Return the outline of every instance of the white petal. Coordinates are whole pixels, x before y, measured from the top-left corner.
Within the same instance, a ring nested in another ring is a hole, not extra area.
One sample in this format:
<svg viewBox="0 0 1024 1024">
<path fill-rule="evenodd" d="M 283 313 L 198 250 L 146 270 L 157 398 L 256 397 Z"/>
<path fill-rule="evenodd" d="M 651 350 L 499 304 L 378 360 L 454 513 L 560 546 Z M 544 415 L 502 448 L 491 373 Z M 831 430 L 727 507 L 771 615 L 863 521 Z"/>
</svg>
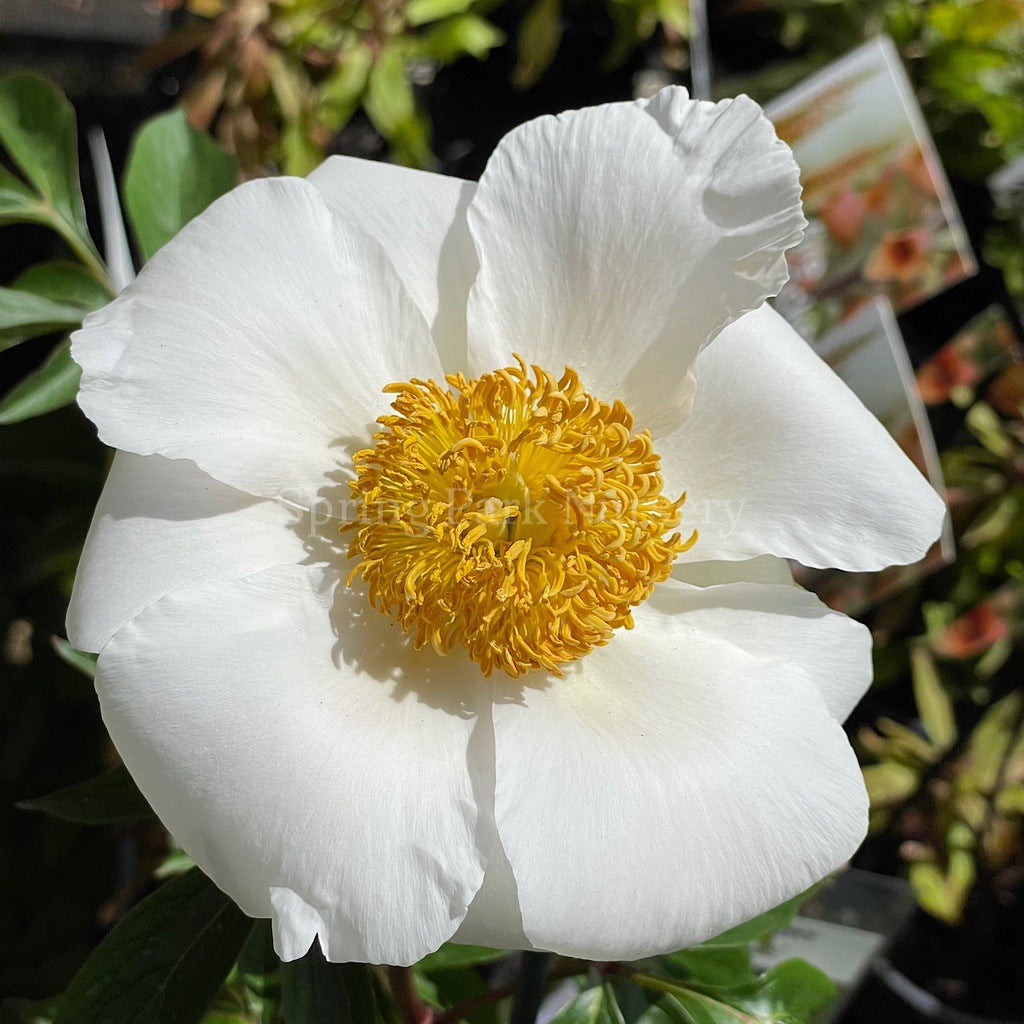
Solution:
<svg viewBox="0 0 1024 1024">
<path fill-rule="evenodd" d="M 525 933 L 535 946 L 589 959 L 630 959 L 694 944 L 791 897 L 842 864 L 857 847 L 866 830 L 867 800 L 858 765 L 846 737 L 801 668 L 754 657 L 737 647 L 685 625 L 685 616 L 664 616 L 648 604 L 637 609 L 636 627 L 579 662 L 578 671 L 495 705 L 496 822 L 514 874 Z"/>
<path fill-rule="evenodd" d="M 483 882 L 453 940 L 458 943 L 516 950 L 534 948 L 524 932 L 522 918 L 519 908 L 518 890 L 508 859 L 495 833 L 495 844 L 488 859 Z"/>
<path fill-rule="evenodd" d="M 679 426 L 692 396 L 686 373 L 700 346 L 725 324 L 777 292 L 788 276 L 782 251 L 798 242 L 803 228 L 797 165 L 755 103 L 744 97 L 715 104 L 689 100 L 684 89 L 669 88 L 648 101 L 607 105 L 536 119 L 506 135 L 489 161 L 467 215 L 482 264 L 469 303 L 470 369 L 481 371 L 507 365 L 513 352 L 556 373 L 568 363 L 598 398 L 621 398 L 634 413 L 638 424 L 655 434 Z"/>
<path fill-rule="evenodd" d="M 440 373 L 439 359 L 426 324 L 376 241 L 351 225 L 343 225 L 315 187 L 300 179 L 273 179 L 249 183 L 231 192 L 190 223 L 143 268 L 138 277 L 113 303 L 89 316 L 73 337 L 72 356 L 84 368 L 79 403 L 109 445 L 138 453 L 190 459 L 222 482 L 264 497 L 286 495 L 303 504 L 312 500 L 329 472 L 348 463 L 351 447 L 363 447 L 372 432 L 370 425 L 390 404 L 380 389 L 389 382 Z"/>
<path fill-rule="evenodd" d="M 407 289 L 430 324 L 446 372 L 466 369 L 466 306 L 469 290 L 477 271 L 477 258 L 466 220 L 466 210 L 477 186 L 472 182 L 384 163 L 333 155 L 307 177 L 320 190 L 345 224 L 357 224 L 380 242 Z"/>
<path fill-rule="evenodd" d="M 98 652 L 123 624 L 160 596 L 205 579 L 234 579 L 274 565 L 297 564 L 311 556 L 311 516 L 272 500 L 258 499 L 218 482 L 188 461 L 118 452 L 98 503 L 82 554 L 67 615 L 68 636 L 75 648 Z"/>
<path fill-rule="evenodd" d="M 690 586 L 671 578 L 657 587 L 649 600 L 653 608 L 667 615 L 682 615 L 686 624 L 732 643 L 755 656 L 798 665 L 816 685 L 832 715 L 842 723 L 869 688 L 872 679 L 871 634 L 865 625 L 827 607 L 814 595 L 792 584 L 772 584 L 740 582 L 706 586 Z"/>
<path fill-rule="evenodd" d="M 480 815 L 491 799 L 493 780 L 490 686 L 468 662 L 410 650 L 397 627 L 367 605 L 365 596 L 317 569 L 294 566 L 270 569 L 239 581 L 208 583 L 165 597 L 142 612 L 111 640 L 98 659 L 97 687 L 105 723 L 138 786 L 190 856 L 252 917 L 274 917 L 275 947 L 286 961 L 303 955 L 316 935 L 328 959 L 408 965 L 453 935 L 481 882 L 494 827 Z"/>
<path fill-rule="evenodd" d="M 752 559 L 736 561 L 714 562 L 676 562 L 672 570 L 672 577 L 690 585 L 702 587 L 741 582 L 795 585 L 790 565 L 785 559 L 764 555 Z"/>
<path fill-rule="evenodd" d="M 699 355 L 694 368 L 698 388 L 691 417 L 681 429 L 657 442 L 668 491 L 687 491 L 682 527 L 699 529 L 699 541 L 681 557 L 685 560 L 736 560 L 768 554 L 794 559 L 808 566 L 870 571 L 921 559 L 939 533 L 946 510 L 941 499 L 874 416 L 779 315 L 766 305 L 729 326 Z"/>
</svg>

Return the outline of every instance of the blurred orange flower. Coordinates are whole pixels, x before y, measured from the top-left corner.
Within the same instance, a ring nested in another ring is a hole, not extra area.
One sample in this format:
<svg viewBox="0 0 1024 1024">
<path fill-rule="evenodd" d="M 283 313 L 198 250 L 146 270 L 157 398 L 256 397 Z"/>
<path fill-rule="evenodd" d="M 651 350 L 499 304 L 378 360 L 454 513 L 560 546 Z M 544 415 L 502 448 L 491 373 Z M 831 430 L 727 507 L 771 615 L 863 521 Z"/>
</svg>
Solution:
<svg viewBox="0 0 1024 1024">
<path fill-rule="evenodd" d="M 862 275 L 867 281 L 888 282 L 893 281 L 905 284 L 916 281 L 923 276 L 928 267 L 929 247 L 933 236 L 927 228 L 920 227 L 899 231 L 887 232 L 866 262 Z"/>
</svg>

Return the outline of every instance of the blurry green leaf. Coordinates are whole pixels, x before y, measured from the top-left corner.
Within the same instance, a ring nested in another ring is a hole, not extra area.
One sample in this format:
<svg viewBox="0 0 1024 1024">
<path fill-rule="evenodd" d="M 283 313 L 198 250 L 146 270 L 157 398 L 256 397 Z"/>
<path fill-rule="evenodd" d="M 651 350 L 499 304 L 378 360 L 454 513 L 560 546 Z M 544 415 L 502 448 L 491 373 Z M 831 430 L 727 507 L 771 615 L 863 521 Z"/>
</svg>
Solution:
<svg viewBox="0 0 1024 1024">
<path fill-rule="evenodd" d="M 144 255 L 147 260 L 186 224 L 235 185 L 237 173 L 235 161 L 206 134 L 198 131 L 189 124 L 183 111 L 175 110 L 155 117 L 146 123 L 135 138 L 128 156 L 123 185 L 126 207 L 134 231 Z"/>
<path fill-rule="evenodd" d="M 957 739 L 957 728 L 952 703 L 943 685 L 930 652 L 923 644 L 915 644 L 911 651 L 912 683 L 915 700 L 924 728 L 932 742 L 941 750 L 948 750 Z"/>
<path fill-rule="evenodd" d="M 383 1024 L 385 1018 L 378 1001 L 378 991 L 370 968 L 363 964 L 346 964 L 328 963 L 315 943 L 313 949 L 299 960 L 281 965 L 282 1002 L 286 1024 L 316 1024 L 329 1021 L 333 1024 Z"/>
<path fill-rule="evenodd" d="M 485 58 L 491 50 L 503 44 L 506 38 L 501 31 L 477 14 L 467 13 L 446 20 L 418 36 L 416 42 L 417 51 L 420 55 L 445 64 L 467 54 L 479 59 Z"/>
<path fill-rule="evenodd" d="M 774 908 L 707 941 L 696 948 L 711 948 L 735 946 L 745 946 L 762 938 L 766 935 L 786 928 L 791 925 L 801 906 L 820 888 L 816 885 Z"/>
<path fill-rule="evenodd" d="M 282 172 L 286 174 L 304 177 L 323 162 L 324 152 L 311 136 L 308 116 L 303 113 L 296 118 L 285 120 L 279 141 Z"/>
<path fill-rule="evenodd" d="M 446 943 L 435 952 L 427 956 L 416 964 L 416 969 L 425 972 L 443 970 L 493 962 L 508 955 L 507 951 L 487 947 Z"/>
<path fill-rule="evenodd" d="M 183 850 L 174 850 L 168 854 L 153 872 L 154 877 L 161 880 L 174 877 L 185 873 L 196 866 L 190 857 Z"/>
<path fill-rule="evenodd" d="M 119 824 L 154 818 L 154 813 L 124 766 L 120 766 L 92 779 L 68 787 L 45 796 L 19 802 L 17 806 L 21 809 L 41 812 L 63 820 L 89 825 Z"/>
<path fill-rule="evenodd" d="M 1007 29 L 1019 25 L 1021 13 L 1018 5 L 1009 0 L 981 0 L 968 4 L 948 0 L 927 5 L 926 17 L 928 24 L 938 32 L 950 39 L 958 39 L 972 43 L 984 43 L 995 39 Z"/>
<path fill-rule="evenodd" d="M 29 183 L 36 189 L 59 219 L 76 234 L 83 243 L 91 245 L 79 186 L 77 137 L 74 111 L 60 90 L 42 76 L 28 72 L 15 72 L 0 76 L 0 140 Z M 6 206 L 9 213 L 16 212 L 11 209 L 12 197 L 17 204 L 17 188 L 12 189 L 8 174 L 0 184 L 0 212 Z"/>
<path fill-rule="evenodd" d="M 43 414 L 73 403 L 77 394 L 81 371 L 70 355 L 70 341 L 66 340 L 57 346 L 46 360 L 38 369 L 27 376 L 0 400 L 0 425 L 15 423 Z"/>
<path fill-rule="evenodd" d="M 60 1004 L 55 1024 L 194 1024 L 200 1020 L 230 970 L 253 924 L 198 868 L 165 884 L 131 910 L 95 949 L 71 983 Z"/>
<path fill-rule="evenodd" d="M 926 861 L 910 864 L 908 878 L 922 909 L 933 916 L 949 924 L 956 924 L 962 915 L 963 909 L 976 876 L 976 868 L 973 854 L 970 850 L 954 849 L 949 852 L 947 872 L 943 872 L 937 864 Z"/>
<path fill-rule="evenodd" d="M 426 125 L 417 111 L 411 85 L 406 74 L 404 57 L 398 47 L 389 47 L 382 52 L 371 69 L 363 106 L 374 126 L 389 143 L 398 161 L 411 166 L 428 167 L 434 162 L 427 139 Z"/>
<path fill-rule="evenodd" d="M 657 10 L 661 21 L 685 38 L 689 36 L 690 31 L 689 0 L 657 0 Z"/>
<path fill-rule="evenodd" d="M 900 803 L 910 797 L 917 789 L 920 783 L 920 773 L 909 766 L 893 762 L 885 762 L 866 766 L 862 770 L 865 783 L 873 809 Z"/>
<path fill-rule="evenodd" d="M 97 655 L 77 650 L 66 640 L 57 636 L 52 636 L 51 642 L 57 655 L 64 661 L 90 679 L 95 677 Z"/>
<path fill-rule="evenodd" d="M 601 985 L 584 991 L 574 999 L 551 1020 L 550 1024 L 621 1024 L 621 1016 L 613 994 L 609 986 Z"/>
<path fill-rule="evenodd" d="M 405 8 L 405 15 L 408 22 L 413 26 L 417 26 L 465 12 L 472 6 L 475 0 L 409 0 Z"/>
<path fill-rule="evenodd" d="M 517 62 L 512 74 L 513 85 L 520 89 L 528 88 L 537 82 L 554 60 L 561 40 L 561 0 L 537 0 L 522 20 L 518 35 L 518 53 Z"/>
<path fill-rule="evenodd" d="M 336 132 L 347 124 L 359 106 L 367 86 L 368 78 L 373 61 L 370 48 L 362 42 L 339 53 L 335 67 L 324 81 L 320 84 L 317 102 L 317 114 L 319 122 L 330 132 Z"/>
<path fill-rule="evenodd" d="M 999 792 L 996 798 L 996 809 L 1003 814 L 1017 814 L 1024 815 L 1024 783 L 1005 787 Z"/>
</svg>

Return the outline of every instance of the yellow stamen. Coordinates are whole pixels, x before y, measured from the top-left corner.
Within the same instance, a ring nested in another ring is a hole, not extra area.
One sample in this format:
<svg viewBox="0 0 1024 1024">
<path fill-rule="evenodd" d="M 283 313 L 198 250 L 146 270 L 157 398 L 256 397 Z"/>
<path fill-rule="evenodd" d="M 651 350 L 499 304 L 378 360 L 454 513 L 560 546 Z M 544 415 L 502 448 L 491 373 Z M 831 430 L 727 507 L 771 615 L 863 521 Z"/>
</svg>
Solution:
<svg viewBox="0 0 1024 1024">
<path fill-rule="evenodd" d="M 348 577 L 365 579 L 373 606 L 396 617 L 418 649 L 429 644 L 442 655 L 461 644 L 487 675 L 498 669 L 514 677 L 537 668 L 561 675 L 559 667 L 608 642 L 617 627 L 632 628 L 631 609 L 648 598 L 655 584 L 667 578 L 676 555 L 693 545 L 698 536 L 664 535 L 678 525 L 685 494 L 673 501 L 661 495 L 660 463 L 647 432 L 632 434 L 633 416 L 621 402 L 602 403 L 585 391 L 571 368 L 557 378 L 535 366 L 529 368 L 517 355 L 518 364 L 468 381 L 462 374 L 447 376 L 447 389 L 430 380 L 388 384 L 394 415 L 381 416 L 374 446 L 355 455 L 357 478 L 350 484 L 360 515 L 342 529 L 355 531 L 347 554 L 360 560 Z"/>
</svg>

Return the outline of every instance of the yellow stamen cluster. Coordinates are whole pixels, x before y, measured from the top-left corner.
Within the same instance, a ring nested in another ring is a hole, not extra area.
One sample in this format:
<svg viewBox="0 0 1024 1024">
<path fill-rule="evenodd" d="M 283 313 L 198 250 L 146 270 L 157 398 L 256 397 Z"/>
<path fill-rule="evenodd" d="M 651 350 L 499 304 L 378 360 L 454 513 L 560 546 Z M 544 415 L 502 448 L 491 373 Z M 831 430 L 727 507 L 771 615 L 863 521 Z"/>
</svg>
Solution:
<svg viewBox="0 0 1024 1024">
<path fill-rule="evenodd" d="M 373 606 L 396 617 L 418 648 L 430 644 L 443 655 L 460 643 L 487 676 L 497 668 L 515 677 L 536 668 L 560 674 L 559 667 L 608 642 L 615 628 L 633 628 L 631 609 L 649 596 L 655 584 L 667 578 L 676 555 L 696 542 L 667 532 L 678 526 L 685 494 L 674 502 L 663 496 L 659 462 L 647 432 L 632 434 L 632 415 L 620 401 L 607 405 L 587 393 L 571 368 L 559 378 L 519 360 L 517 365 L 469 380 L 461 374 L 447 376 L 447 386 L 419 380 L 388 385 L 395 414 L 381 417 L 375 447 L 356 454 L 357 477 L 350 485 L 358 506 L 358 519 L 342 528 L 355 531 L 348 554 L 360 560 L 348 578 L 363 577 Z"/>
</svg>

